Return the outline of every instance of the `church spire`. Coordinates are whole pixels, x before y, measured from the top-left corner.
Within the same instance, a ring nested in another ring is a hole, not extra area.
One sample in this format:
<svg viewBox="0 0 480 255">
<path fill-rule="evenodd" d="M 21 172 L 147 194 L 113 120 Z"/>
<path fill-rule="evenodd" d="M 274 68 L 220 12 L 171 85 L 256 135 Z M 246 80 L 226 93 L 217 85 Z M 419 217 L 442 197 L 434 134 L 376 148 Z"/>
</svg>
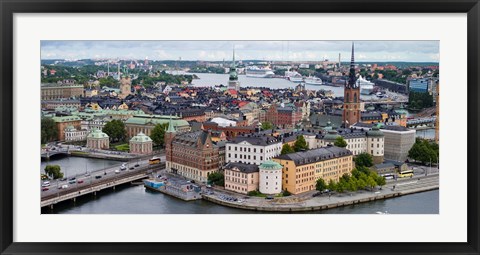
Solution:
<svg viewBox="0 0 480 255">
<path fill-rule="evenodd" d="M 233 46 L 233 57 L 232 68 L 235 68 L 236 67 L 235 58 L 235 46 Z"/>
<path fill-rule="evenodd" d="M 347 85 L 348 87 L 355 88 L 356 86 L 356 80 L 355 69 L 354 52 L 354 42 L 352 42 L 352 47 L 351 60 L 349 74 L 349 79 Z"/>
<path fill-rule="evenodd" d="M 168 128 L 166 132 L 169 133 L 174 133 L 176 132 L 174 126 L 173 128 L 172 117 L 170 114 L 170 116 Z"/>
</svg>

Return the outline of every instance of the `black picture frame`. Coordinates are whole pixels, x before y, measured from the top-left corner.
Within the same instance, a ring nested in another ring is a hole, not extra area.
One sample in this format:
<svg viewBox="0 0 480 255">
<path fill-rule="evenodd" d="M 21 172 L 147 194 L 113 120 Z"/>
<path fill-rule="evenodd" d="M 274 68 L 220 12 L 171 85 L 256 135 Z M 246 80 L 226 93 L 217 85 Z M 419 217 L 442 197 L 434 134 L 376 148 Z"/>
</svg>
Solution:
<svg viewBox="0 0 480 255">
<path fill-rule="evenodd" d="M 102 0 L 98 1 L 86 0 L 69 1 L 65 0 L 0 0 L 2 22 L 0 78 L 2 82 L 0 88 L 1 101 L 0 158 L 1 165 L 0 174 L 0 202 L 1 206 L 0 229 L 0 254 L 7 254 L 372 254 L 376 253 L 415 254 L 479 254 L 479 185 L 480 181 L 478 172 L 480 159 L 478 151 L 479 137 L 479 69 L 479 19 L 480 5 L 478 0 L 426 0 L 410 1 L 388 0 L 300 0 L 296 1 L 246 0 L 221 1 L 217 0 L 144 0 L 138 1 L 130 0 L 116 1 Z M 229 13 L 397 13 L 467 13 L 468 40 L 468 118 L 467 122 L 468 128 L 468 193 L 467 197 L 468 205 L 468 241 L 464 243 L 240 243 L 72 243 L 23 243 L 13 242 L 13 149 L 16 145 L 13 142 L 13 72 L 13 14 L 18 13 L 85 13 L 83 12 L 106 13 Z"/>
</svg>

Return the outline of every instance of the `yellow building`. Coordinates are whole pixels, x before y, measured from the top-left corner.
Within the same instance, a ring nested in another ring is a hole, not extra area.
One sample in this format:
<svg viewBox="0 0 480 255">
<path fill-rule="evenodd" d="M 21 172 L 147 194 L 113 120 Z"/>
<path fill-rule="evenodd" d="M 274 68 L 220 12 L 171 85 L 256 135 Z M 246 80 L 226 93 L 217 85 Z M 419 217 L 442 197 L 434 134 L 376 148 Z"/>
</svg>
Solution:
<svg viewBox="0 0 480 255">
<path fill-rule="evenodd" d="M 282 172 L 282 189 L 288 191 L 293 194 L 297 194 L 313 190 L 315 190 L 316 182 L 317 179 L 322 178 L 327 182 L 330 180 L 338 181 L 341 176 L 347 173 L 350 174 L 353 168 L 353 159 L 352 152 L 344 148 L 332 146 L 329 146 L 306 151 L 287 154 L 273 158 L 273 160 L 279 163 L 283 166 Z"/>
</svg>

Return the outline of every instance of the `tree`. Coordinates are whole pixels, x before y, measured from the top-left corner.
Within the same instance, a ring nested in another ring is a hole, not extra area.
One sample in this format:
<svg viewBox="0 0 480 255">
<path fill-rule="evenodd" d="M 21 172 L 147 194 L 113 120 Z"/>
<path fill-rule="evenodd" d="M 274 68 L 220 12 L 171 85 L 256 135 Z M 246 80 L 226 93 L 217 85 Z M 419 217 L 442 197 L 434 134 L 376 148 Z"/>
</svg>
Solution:
<svg viewBox="0 0 480 255">
<path fill-rule="evenodd" d="M 61 171 L 61 169 L 59 165 L 47 165 L 44 170 L 46 174 L 50 177 L 54 179 L 63 178 L 64 174 Z"/>
<path fill-rule="evenodd" d="M 41 119 L 41 144 L 45 144 L 52 141 L 56 140 L 58 135 L 58 130 L 56 126 L 55 122 L 52 118 L 48 118 L 46 117 Z"/>
<path fill-rule="evenodd" d="M 344 148 L 347 147 L 347 143 L 342 136 L 340 136 L 336 138 L 334 144 L 335 146 Z"/>
<path fill-rule="evenodd" d="M 159 146 L 164 147 L 164 141 L 165 131 L 169 124 L 167 123 L 163 123 L 165 124 L 156 124 L 152 131 L 151 132 L 151 136 L 150 136 L 154 144 L 158 145 Z"/>
<path fill-rule="evenodd" d="M 342 179 L 337 183 L 336 187 L 336 191 L 340 193 L 342 193 L 346 190 L 348 185 L 346 181 L 343 179 Z"/>
<path fill-rule="evenodd" d="M 371 189 L 376 188 L 374 187 L 378 185 L 377 184 L 375 180 L 372 176 L 369 176 L 367 179 L 366 183 L 368 188 L 369 186 Z"/>
<path fill-rule="evenodd" d="M 331 179 L 328 184 L 327 186 L 327 190 L 328 188 L 331 192 L 332 191 L 336 190 L 336 183 Z"/>
<path fill-rule="evenodd" d="M 261 128 L 263 130 L 268 130 L 273 129 L 274 126 L 273 125 L 271 122 L 266 121 L 262 123 Z"/>
<path fill-rule="evenodd" d="M 376 181 L 377 185 L 382 187 L 383 186 L 387 183 L 386 182 L 385 177 L 381 176 L 378 176 L 376 179 Z"/>
<path fill-rule="evenodd" d="M 224 174 L 220 172 L 214 172 L 209 174 L 208 174 L 207 178 L 208 182 L 212 184 L 213 185 L 224 186 Z"/>
<path fill-rule="evenodd" d="M 124 123 L 120 120 L 113 120 L 106 123 L 102 131 L 107 134 L 112 142 L 125 141 L 126 137 L 126 132 Z"/>
<path fill-rule="evenodd" d="M 284 144 L 281 151 L 281 155 L 292 153 L 296 152 L 295 151 L 289 144 Z"/>
<path fill-rule="evenodd" d="M 370 154 L 366 153 L 361 153 L 357 155 L 354 161 L 355 161 L 356 166 L 360 166 L 369 167 L 373 166 L 373 158 Z"/>
<path fill-rule="evenodd" d="M 416 141 L 410 150 L 409 149 L 408 157 L 414 159 L 415 161 L 419 161 L 425 164 L 428 162 L 438 160 L 439 150 L 439 148 L 437 144 L 424 139 L 418 138 L 417 137 Z"/>
<path fill-rule="evenodd" d="M 318 180 L 317 178 L 316 185 L 316 190 L 321 191 L 325 190 L 326 188 L 327 190 L 327 185 L 324 179 L 320 178 Z"/>
<path fill-rule="evenodd" d="M 357 191 L 358 187 L 358 181 L 356 177 L 352 176 L 351 179 L 350 177 L 347 183 L 348 184 L 347 186 L 347 190 L 352 191 L 352 192 Z"/>
<path fill-rule="evenodd" d="M 298 135 L 294 144 L 294 149 L 296 152 L 304 150 L 308 150 L 308 145 L 303 135 Z"/>
</svg>

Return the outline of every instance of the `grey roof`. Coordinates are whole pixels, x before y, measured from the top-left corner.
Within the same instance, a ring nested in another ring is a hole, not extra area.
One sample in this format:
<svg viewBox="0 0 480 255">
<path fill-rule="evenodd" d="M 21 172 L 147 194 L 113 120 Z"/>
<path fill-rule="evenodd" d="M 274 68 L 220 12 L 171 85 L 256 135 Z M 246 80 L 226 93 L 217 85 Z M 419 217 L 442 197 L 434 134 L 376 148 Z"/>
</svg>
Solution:
<svg viewBox="0 0 480 255">
<path fill-rule="evenodd" d="M 232 141 L 229 143 L 235 143 L 237 144 L 242 142 L 245 141 L 253 145 L 257 145 L 266 146 L 272 144 L 278 143 L 282 142 L 278 139 L 272 136 L 268 135 L 264 135 L 250 134 L 251 135 L 246 135 L 238 136 Z"/>
<path fill-rule="evenodd" d="M 385 126 L 382 128 L 386 130 L 399 131 L 408 131 L 412 129 L 405 128 L 407 127 L 399 126 Z"/>
<path fill-rule="evenodd" d="M 331 159 L 345 156 L 352 155 L 351 151 L 344 148 L 333 146 L 329 146 L 320 148 L 306 151 L 293 153 L 282 155 L 275 157 L 276 158 L 286 160 L 290 160 L 294 161 L 296 166 L 303 165 L 318 162 Z"/>
<path fill-rule="evenodd" d="M 375 168 L 378 169 L 392 168 L 396 166 L 395 165 L 391 163 L 387 162 L 388 163 L 383 163 L 374 165 Z"/>
<path fill-rule="evenodd" d="M 204 131 L 195 131 L 193 132 L 189 132 L 181 134 L 176 136 L 174 142 L 177 143 L 183 143 L 193 145 L 195 145 L 199 139 L 201 143 L 201 144 L 205 144 L 205 143 L 207 140 L 209 135 L 208 132 Z"/>
<path fill-rule="evenodd" d="M 330 115 L 328 115 L 314 114 L 310 116 L 310 120 L 313 125 L 324 127 L 327 126 L 327 122 L 330 121 L 334 126 L 338 126 L 337 127 L 342 125 L 342 116 Z"/>
<path fill-rule="evenodd" d="M 230 169 L 228 170 L 235 168 L 239 169 L 240 172 L 245 173 L 249 173 L 258 172 L 259 170 L 258 166 L 254 164 L 249 164 L 234 162 L 229 162 L 223 167 L 226 169 Z"/>
</svg>

